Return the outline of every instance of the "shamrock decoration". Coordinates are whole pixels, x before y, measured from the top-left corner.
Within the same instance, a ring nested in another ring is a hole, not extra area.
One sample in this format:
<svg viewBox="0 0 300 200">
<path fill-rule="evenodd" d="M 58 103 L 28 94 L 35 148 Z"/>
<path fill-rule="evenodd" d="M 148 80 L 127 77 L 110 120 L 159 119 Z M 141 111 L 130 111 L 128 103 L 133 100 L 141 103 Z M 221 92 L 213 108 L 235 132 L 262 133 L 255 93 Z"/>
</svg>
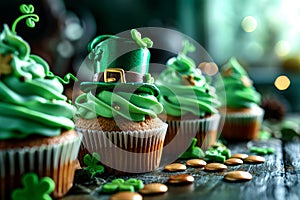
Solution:
<svg viewBox="0 0 300 200">
<path fill-rule="evenodd" d="M 197 139 L 195 138 L 193 138 L 193 140 L 191 144 L 187 150 L 182 154 L 180 156 L 181 159 L 187 159 L 196 158 L 200 158 L 204 157 L 204 153 L 201 148 L 196 146 L 197 142 Z"/>
<path fill-rule="evenodd" d="M 153 45 L 153 43 L 151 39 L 147 37 L 143 38 L 141 38 L 141 36 L 140 31 L 139 33 L 136 29 L 132 29 L 131 31 L 131 35 L 133 39 L 140 47 L 145 48 L 151 48 Z"/>
<path fill-rule="evenodd" d="M 194 52 L 195 50 L 195 46 L 188 41 L 189 40 L 184 40 L 183 43 L 184 48 L 182 52 L 183 55 L 185 55 L 189 52 Z"/>
<path fill-rule="evenodd" d="M 39 21 L 39 16 L 35 14 L 33 14 L 34 10 L 34 6 L 30 4 L 28 5 L 23 4 L 20 6 L 20 10 L 23 15 L 17 18 L 13 24 L 12 27 L 12 32 L 16 33 L 16 27 L 17 23 L 23 19 L 27 18 L 26 21 L 26 25 L 31 28 L 35 27 L 35 23 Z"/>
<path fill-rule="evenodd" d="M 104 166 L 100 165 L 99 163 L 100 159 L 100 155 L 98 153 L 94 152 L 92 155 L 88 154 L 87 153 L 84 157 L 84 164 L 87 166 L 83 169 L 90 171 L 92 179 L 96 174 L 100 174 L 104 172 Z"/>
<path fill-rule="evenodd" d="M 131 178 L 125 181 L 124 179 L 119 178 L 112 180 L 112 182 L 111 183 L 107 183 L 103 185 L 102 190 L 103 193 L 112 193 L 120 191 L 128 191 L 133 192 L 141 190 L 143 187 L 144 189 L 144 185 L 142 181 L 143 180 L 139 180 L 132 178 Z"/>
<path fill-rule="evenodd" d="M 213 162 L 224 163 L 226 159 L 230 158 L 231 157 L 231 153 L 230 149 L 228 149 L 225 145 L 221 144 L 217 144 L 214 146 L 209 148 L 205 153 L 205 157 L 206 161 Z"/>
<path fill-rule="evenodd" d="M 15 200 L 50 200 L 52 199 L 49 194 L 53 192 L 55 187 L 55 183 L 52 179 L 48 177 L 42 177 L 39 182 L 37 174 L 33 173 L 26 173 L 22 178 L 22 183 L 24 187 L 25 188 L 20 189 L 20 188 L 14 190 L 12 194 L 12 199 Z"/>
</svg>

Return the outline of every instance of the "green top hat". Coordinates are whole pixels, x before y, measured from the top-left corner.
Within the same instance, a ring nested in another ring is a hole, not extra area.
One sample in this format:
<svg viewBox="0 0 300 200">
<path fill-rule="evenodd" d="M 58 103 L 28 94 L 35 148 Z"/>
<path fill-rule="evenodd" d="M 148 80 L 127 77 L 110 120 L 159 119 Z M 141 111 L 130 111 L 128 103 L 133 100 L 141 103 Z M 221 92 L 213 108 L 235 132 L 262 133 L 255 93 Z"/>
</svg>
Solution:
<svg viewBox="0 0 300 200">
<path fill-rule="evenodd" d="M 153 79 L 149 73 L 148 74 L 150 55 L 150 51 L 146 48 L 152 47 L 152 41 L 148 38 L 141 38 L 140 34 L 136 29 L 131 30 L 132 39 L 117 37 L 119 36 L 107 35 L 102 35 L 97 37 L 90 42 L 88 46 L 89 53 L 89 58 L 94 60 L 94 71 L 95 73 L 92 82 L 85 82 L 81 83 L 81 91 L 88 92 L 95 89 L 97 94 L 103 90 L 109 90 L 111 91 L 116 89 L 119 91 L 131 89 L 136 92 L 143 92 L 158 96 L 159 91 L 153 83 Z"/>
</svg>

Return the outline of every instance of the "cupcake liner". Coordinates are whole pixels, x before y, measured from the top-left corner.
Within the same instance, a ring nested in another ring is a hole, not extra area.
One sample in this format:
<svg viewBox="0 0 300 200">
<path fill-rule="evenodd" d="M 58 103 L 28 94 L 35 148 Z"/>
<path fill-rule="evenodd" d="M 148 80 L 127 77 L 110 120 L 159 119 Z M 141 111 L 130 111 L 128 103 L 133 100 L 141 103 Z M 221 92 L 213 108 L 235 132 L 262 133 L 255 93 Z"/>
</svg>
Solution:
<svg viewBox="0 0 300 200">
<path fill-rule="evenodd" d="M 220 114 L 215 114 L 209 117 L 201 119 L 189 120 L 167 120 L 168 125 L 169 125 L 165 140 L 164 147 L 163 156 L 163 163 L 167 163 L 171 162 L 175 160 L 188 148 L 192 141 L 196 136 L 197 140 L 197 146 L 202 147 L 200 148 L 207 149 L 211 145 L 215 143 L 218 137 L 217 132 L 220 119 Z"/>
<path fill-rule="evenodd" d="M 168 125 L 165 122 L 160 128 L 149 130 L 123 131 L 110 131 L 93 130 L 78 128 L 76 128 L 77 131 L 83 134 L 83 138 L 81 148 L 84 151 L 79 158 L 82 163 L 83 154 L 88 152 L 93 153 L 95 152 L 99 154 L 101 163 L 118 172 L 133 173 L 143 173 L 152 171 L 158 168 L 160 163 L 164 139 Z"/>
<path fill-rule="evenodd" d="M 258 107 L 248 112 L 244 112 L 226 113 L 226 115 L 223 114 L 221 117 L 224 122 L 224 126 L 221 128 L 220 126 L 220 131 L 223 138 L 229 141 L 243 141 L 255 139 L 258 137 L 258 133 L 260 129 L 263 119 L 264 114 L 264 110 Z"/>
<path fill-rule="evenodd" d="M 53 179 L 55 183 L 55 189 L 53 193 L 54 198 L 60 197 L 67 193 L 72 186 L 74 177 L 76 160 L 81 142 L 81 134 L 77 134 L 80 136 L 62 144 L 44 145 L 31 147 L 12 149 L 8 149 L 0 150 L 0 175 L 1 179 L 0 184 L 0 199 L 11 199 L 11 192 L 16 188 L 23 187 L 21 184 L 21 178 L 25 173 L 32 172 L 38 174 L 39 178 L 45 177 L 49 177 Z"/>
</svg>

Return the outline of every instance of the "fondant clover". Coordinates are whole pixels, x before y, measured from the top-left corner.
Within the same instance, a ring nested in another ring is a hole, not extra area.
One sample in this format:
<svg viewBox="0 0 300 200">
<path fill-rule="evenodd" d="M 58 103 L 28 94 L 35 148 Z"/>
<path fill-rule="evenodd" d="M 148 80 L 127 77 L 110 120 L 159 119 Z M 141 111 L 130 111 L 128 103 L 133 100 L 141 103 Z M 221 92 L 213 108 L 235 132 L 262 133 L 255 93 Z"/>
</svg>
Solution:
<svg viewBox="0 0 300 200">
<path fill-rule="evenodd" d="M 133 39 L 140 47 L 145 48 L 151 48 L 153 45 L 153 43 L 151 39 L 147 37 L 141 38 L 141 36 L 140 31 L 139 33 L 136 29 L 132 29 L 131 31 L 131 35 Z"/>
<path fill-rule="evenodd" d="M 216 144 L 208 149 L 205 153 L 205 157 L 206 161 L 211 162 L 224 163 L 226 159 L 230 158 L 231 157 L 231 153 L 230 149 L 228 149 L 225 145 L 216 143 L 218 144 Z"/>
<path fill-rule="evenodd" d="M 25 188 L 19 188 L 14 190 L 12 194 L 12 199 L 15 200 L 51 200 L 50 194 L 54 191 L 55 185 L 54 181 L 51 178 L 47 177 L 42 177 L 39 182 L 37 174 L 33 173 L 26 173 L 22 178 L 22 183 L 24 187 Z"/>
<path fill-rule="evenodd" d="M 84 157 L 84 164 L 87 166 L 83 169 L 90 171 L 90 172 L 92 176 L 92 179 L 96 174 L 100 174 L 104 172 L 104 166 L 100 165 L 99 163 L 100 159 L 100 155 L 99 154 L 94 152 L 92 155 L 88 154 L 87 153 Z"/>
<path fill-rule="evenodd" d="M 26 19 L 26 25 L 31 28 L 35 27 L 35 23 L 39 21 L 39 16 L 35 14 L 33 14 L 34 10 L 34 6 L 30 4 L 28 5 L 23 4 L 20 6 L 20 10 L 23 15 L 17 18 L 14 22 L 12 26 L 12 32 L 16 33 L 16 26 L 20 20 L 21 21 L 22 19 Z"/>
<path fill-rule="evenodd" d="M 144 185 L 142 180 L 138 180 L 138 179 L 131 178 L 125 181 L 124 179 L 118 178 L 113 180 L 112 181 L 112 182 L 104 184 L 102 188 L 102 192 L 105 193 L 112 193 L 120 191 L 128 191 L 133 192 L 141 190 L 143 187 L 144 189 Z"/>
<path fill-rule="evenodd" d="M 198 158 L 203 158 L 205 155 L 201 148 L 196 146 L 197 142 L 197 139 L 195 138 L 193 138 L 193 140 L 191 144 L 187 150 L 182 154 L 180 156 L 181 159 L 185 159 Z"/>
</svg>

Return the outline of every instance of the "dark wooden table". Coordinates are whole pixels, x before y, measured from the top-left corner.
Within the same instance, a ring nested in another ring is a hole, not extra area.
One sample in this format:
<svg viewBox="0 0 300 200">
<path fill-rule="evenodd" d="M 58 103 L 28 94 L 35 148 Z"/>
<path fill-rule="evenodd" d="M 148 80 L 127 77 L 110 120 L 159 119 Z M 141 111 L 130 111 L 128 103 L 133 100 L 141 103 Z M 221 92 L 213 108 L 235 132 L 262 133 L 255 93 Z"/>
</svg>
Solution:
<svg viewBox="0 0 300 200">
<path fill-rule="evenodd" d="M 229 166 L 226 172 L 207 172 L 202 169 L 193 168 L 189 167 L 185 172 L 163 172 L 161 168 L 153 172 L 139 175 L 129 176 L 131 177 L 143 180 L 145 184 L 155 182 L 166 183 L 170 175 L 183 173 L 187 173 L 193 175 L 195 179 L 194 184 L 179 186 L 168 185 L 169 191 L 163 195 L 149 196 L 144 197 L 145 200 L 179 200 L 183 199 L 188 200 L 208 199 L 231 200 L 239 199 L 248 200 L 258 200 L 262 199 L 275 200 L 292 200 L 300 199 L 300 141 L 284 142 L 278 139 L 273 138 L 268 140 L 260 140 L 241 143 L 229 144 L 226 146 L 230 148 L 232 153 L 244 153 L 251 155 L 249 148 L 252 146 L 265 146 L 272 147 L 276 150 L 274 154 L 263 156 L 266 158 L 266 162 L 262 164 L 245 164 L 238 166 Z M 95 199 L 108 200 L 110 196 L 99 193 L 102 184 L 106 181 L 109 181 L 117 177 L 106 177 L 103 179 L 99 177 L 97 186 L 79 185 L 75 183 L 74 187 L 66 197 L 62 198 L 63 200 L 78 199 L 90 200 Z M 235 183 L 224 181 L 223 177 L 227 171 L 240 170 L 247 171 L 253 175 L 253 179 L 249 181 Z M 74 194 L 78 187 L 86 191 L 78 194 Z M 120 178 L 128 179 L 128 176 Z"/>
</svg>

